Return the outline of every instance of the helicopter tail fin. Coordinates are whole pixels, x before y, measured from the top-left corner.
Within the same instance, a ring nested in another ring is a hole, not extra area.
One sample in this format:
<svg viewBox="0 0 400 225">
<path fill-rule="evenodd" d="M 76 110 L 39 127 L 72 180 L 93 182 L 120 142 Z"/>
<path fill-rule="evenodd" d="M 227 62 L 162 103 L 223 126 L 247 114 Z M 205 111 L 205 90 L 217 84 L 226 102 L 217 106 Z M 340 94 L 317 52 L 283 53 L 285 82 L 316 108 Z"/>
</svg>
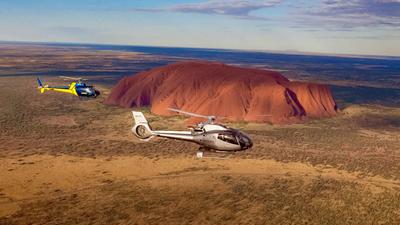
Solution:
<svg viewBox="0 0 400 225">
<path fill-rule="evenodd" d="M 132 131 L 135 135 L 137 137 L 142 140 L 147 141 L 151 139 L 154 135 L 154 134 L 150 127 L 148 122 L 142 112 L 132 111 L 132 112 L 134 119 L 134 123 L 135 123 L 132 129 Z"/>
<path fill-rule="evenodd" d="M 40 89 L 40 92 L 43 93 L 44 93 L 45 89 L 45 87 L 40 79 L 41 78 L 37 78 L 38 86 L 39 84 L 38 89 Z"/>
<path fill-rule="evenodd" d="M 41 80 L 39 79 L 41 78 L 37 78 L 38 83 L 39 87 L 43 87 L 43 84 Z"/>
</svg>

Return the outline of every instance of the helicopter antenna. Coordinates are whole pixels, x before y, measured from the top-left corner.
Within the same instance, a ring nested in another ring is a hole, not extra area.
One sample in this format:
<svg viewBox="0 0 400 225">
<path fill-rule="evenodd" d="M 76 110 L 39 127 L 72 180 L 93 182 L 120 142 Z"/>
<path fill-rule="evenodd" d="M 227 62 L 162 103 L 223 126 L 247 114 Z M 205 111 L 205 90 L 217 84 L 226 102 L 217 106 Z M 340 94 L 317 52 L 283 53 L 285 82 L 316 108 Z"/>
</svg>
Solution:
<svg viewBox="0 0 400 225">
<path fill-rule="evenodd" d="M 193 113 L 177 109 L 172 108 L 168 108 L 168 110 L 183 114 L 190 116 L 202 118 L 204 118 L 208 119 L 208 123 L 213 124 L 216 119 L 216 116 L 209 116 Z"/>
</svg>

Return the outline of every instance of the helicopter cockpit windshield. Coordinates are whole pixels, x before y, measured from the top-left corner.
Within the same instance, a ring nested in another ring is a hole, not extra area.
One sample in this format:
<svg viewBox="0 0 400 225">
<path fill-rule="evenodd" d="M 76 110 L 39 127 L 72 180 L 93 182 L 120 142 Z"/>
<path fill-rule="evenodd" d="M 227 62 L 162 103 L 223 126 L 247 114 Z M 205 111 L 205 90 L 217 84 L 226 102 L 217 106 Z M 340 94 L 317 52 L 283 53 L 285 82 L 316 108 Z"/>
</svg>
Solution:
<svg viewBox="0 0 400 225">
<path fill-rule="evenodd" d="M 247 149 L 252 147 L 253 145 L 253 144 L 250 138 L 244 134 L 242 132 L 238 131 L 238 135 L 237 135 L 240 145 L 243 149 Z"/>
<path fill-rule="evenodd" d="M 235 135 L 231 133 L 220 133 L 222 134 L 218 134 L 218 139 L 219 139 L 225 142 L 229 142 L 227 143 L 238 145 L 238 143 Z"/>
<path fill-rule="evenodd" d="M 253 144 L 251 140 L 248 136 L 241 132 L 237 130 L 233 131 L 226 131 L 218 134 L 218 139 L 228 143 L 236 145 L 240 145 L 241 149 L 244 150 L 252 147 L 253 145 Z"/>
</svg>

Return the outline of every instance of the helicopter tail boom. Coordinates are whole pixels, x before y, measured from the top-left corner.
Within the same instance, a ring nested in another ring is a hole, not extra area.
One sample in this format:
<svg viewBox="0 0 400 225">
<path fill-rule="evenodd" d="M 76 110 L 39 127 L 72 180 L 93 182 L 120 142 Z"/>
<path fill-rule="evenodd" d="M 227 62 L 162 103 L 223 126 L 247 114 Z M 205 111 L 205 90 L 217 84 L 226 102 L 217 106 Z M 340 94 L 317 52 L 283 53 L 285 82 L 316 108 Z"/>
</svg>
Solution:
<svg viewBox="0 0 400 225">
<path fill-rule="evenodd" d="M 144 116 L 142 112 L 132 111 L 134 119 L 135 124 L 132 129 L 132 131 L 135 135 L 137 137 L 142 140 L 147 141 L 151 139 L 156 136 L 166 138 L 183 140 L 188 141 L 195 142 L 195 140 L 192 132 L 188 131 L 160 131 L 162 130 L 153 131 L 150 126 L 148 122 Z"/>
</svg>

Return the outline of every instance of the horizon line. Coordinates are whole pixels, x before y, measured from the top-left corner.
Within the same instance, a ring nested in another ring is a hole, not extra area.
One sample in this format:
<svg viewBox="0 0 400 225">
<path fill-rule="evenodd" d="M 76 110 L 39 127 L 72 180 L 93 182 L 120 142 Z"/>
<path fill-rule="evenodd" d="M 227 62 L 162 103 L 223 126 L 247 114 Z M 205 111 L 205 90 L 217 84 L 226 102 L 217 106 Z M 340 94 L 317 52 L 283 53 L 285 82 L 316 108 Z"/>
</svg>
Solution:
<svg viewBox="0 0 400 225">
<path fill-rule="evenodd" d="M 58 45 L 92 45 L 113 46 L 117 46 L 144 47 L 167 48 L 195 49 L 215 50 L 232 51 L 253 52 L 270 53 L 274 54 L 295 55 L 321 56 L 337 57 L 342 58 L 354 58 L 377 59 L 400 60 L 400 56 L 394 55 L 386 55 L 360 54 L 338 53 L 314 52 L 303 51 L 291 50 L 276 50 L 250 49 L 246 49 L 222 48 L 203 47 L 183 46 L 161 46 L 163 45 L 130 44 L 103 43 L 77 42 L 73 42 L 41 41 L 18 41 L 0 40 L 0 44 L 4 43 L 21 44 L 28 44 L 51 45 L 51 44 Z"/>
</svg>

